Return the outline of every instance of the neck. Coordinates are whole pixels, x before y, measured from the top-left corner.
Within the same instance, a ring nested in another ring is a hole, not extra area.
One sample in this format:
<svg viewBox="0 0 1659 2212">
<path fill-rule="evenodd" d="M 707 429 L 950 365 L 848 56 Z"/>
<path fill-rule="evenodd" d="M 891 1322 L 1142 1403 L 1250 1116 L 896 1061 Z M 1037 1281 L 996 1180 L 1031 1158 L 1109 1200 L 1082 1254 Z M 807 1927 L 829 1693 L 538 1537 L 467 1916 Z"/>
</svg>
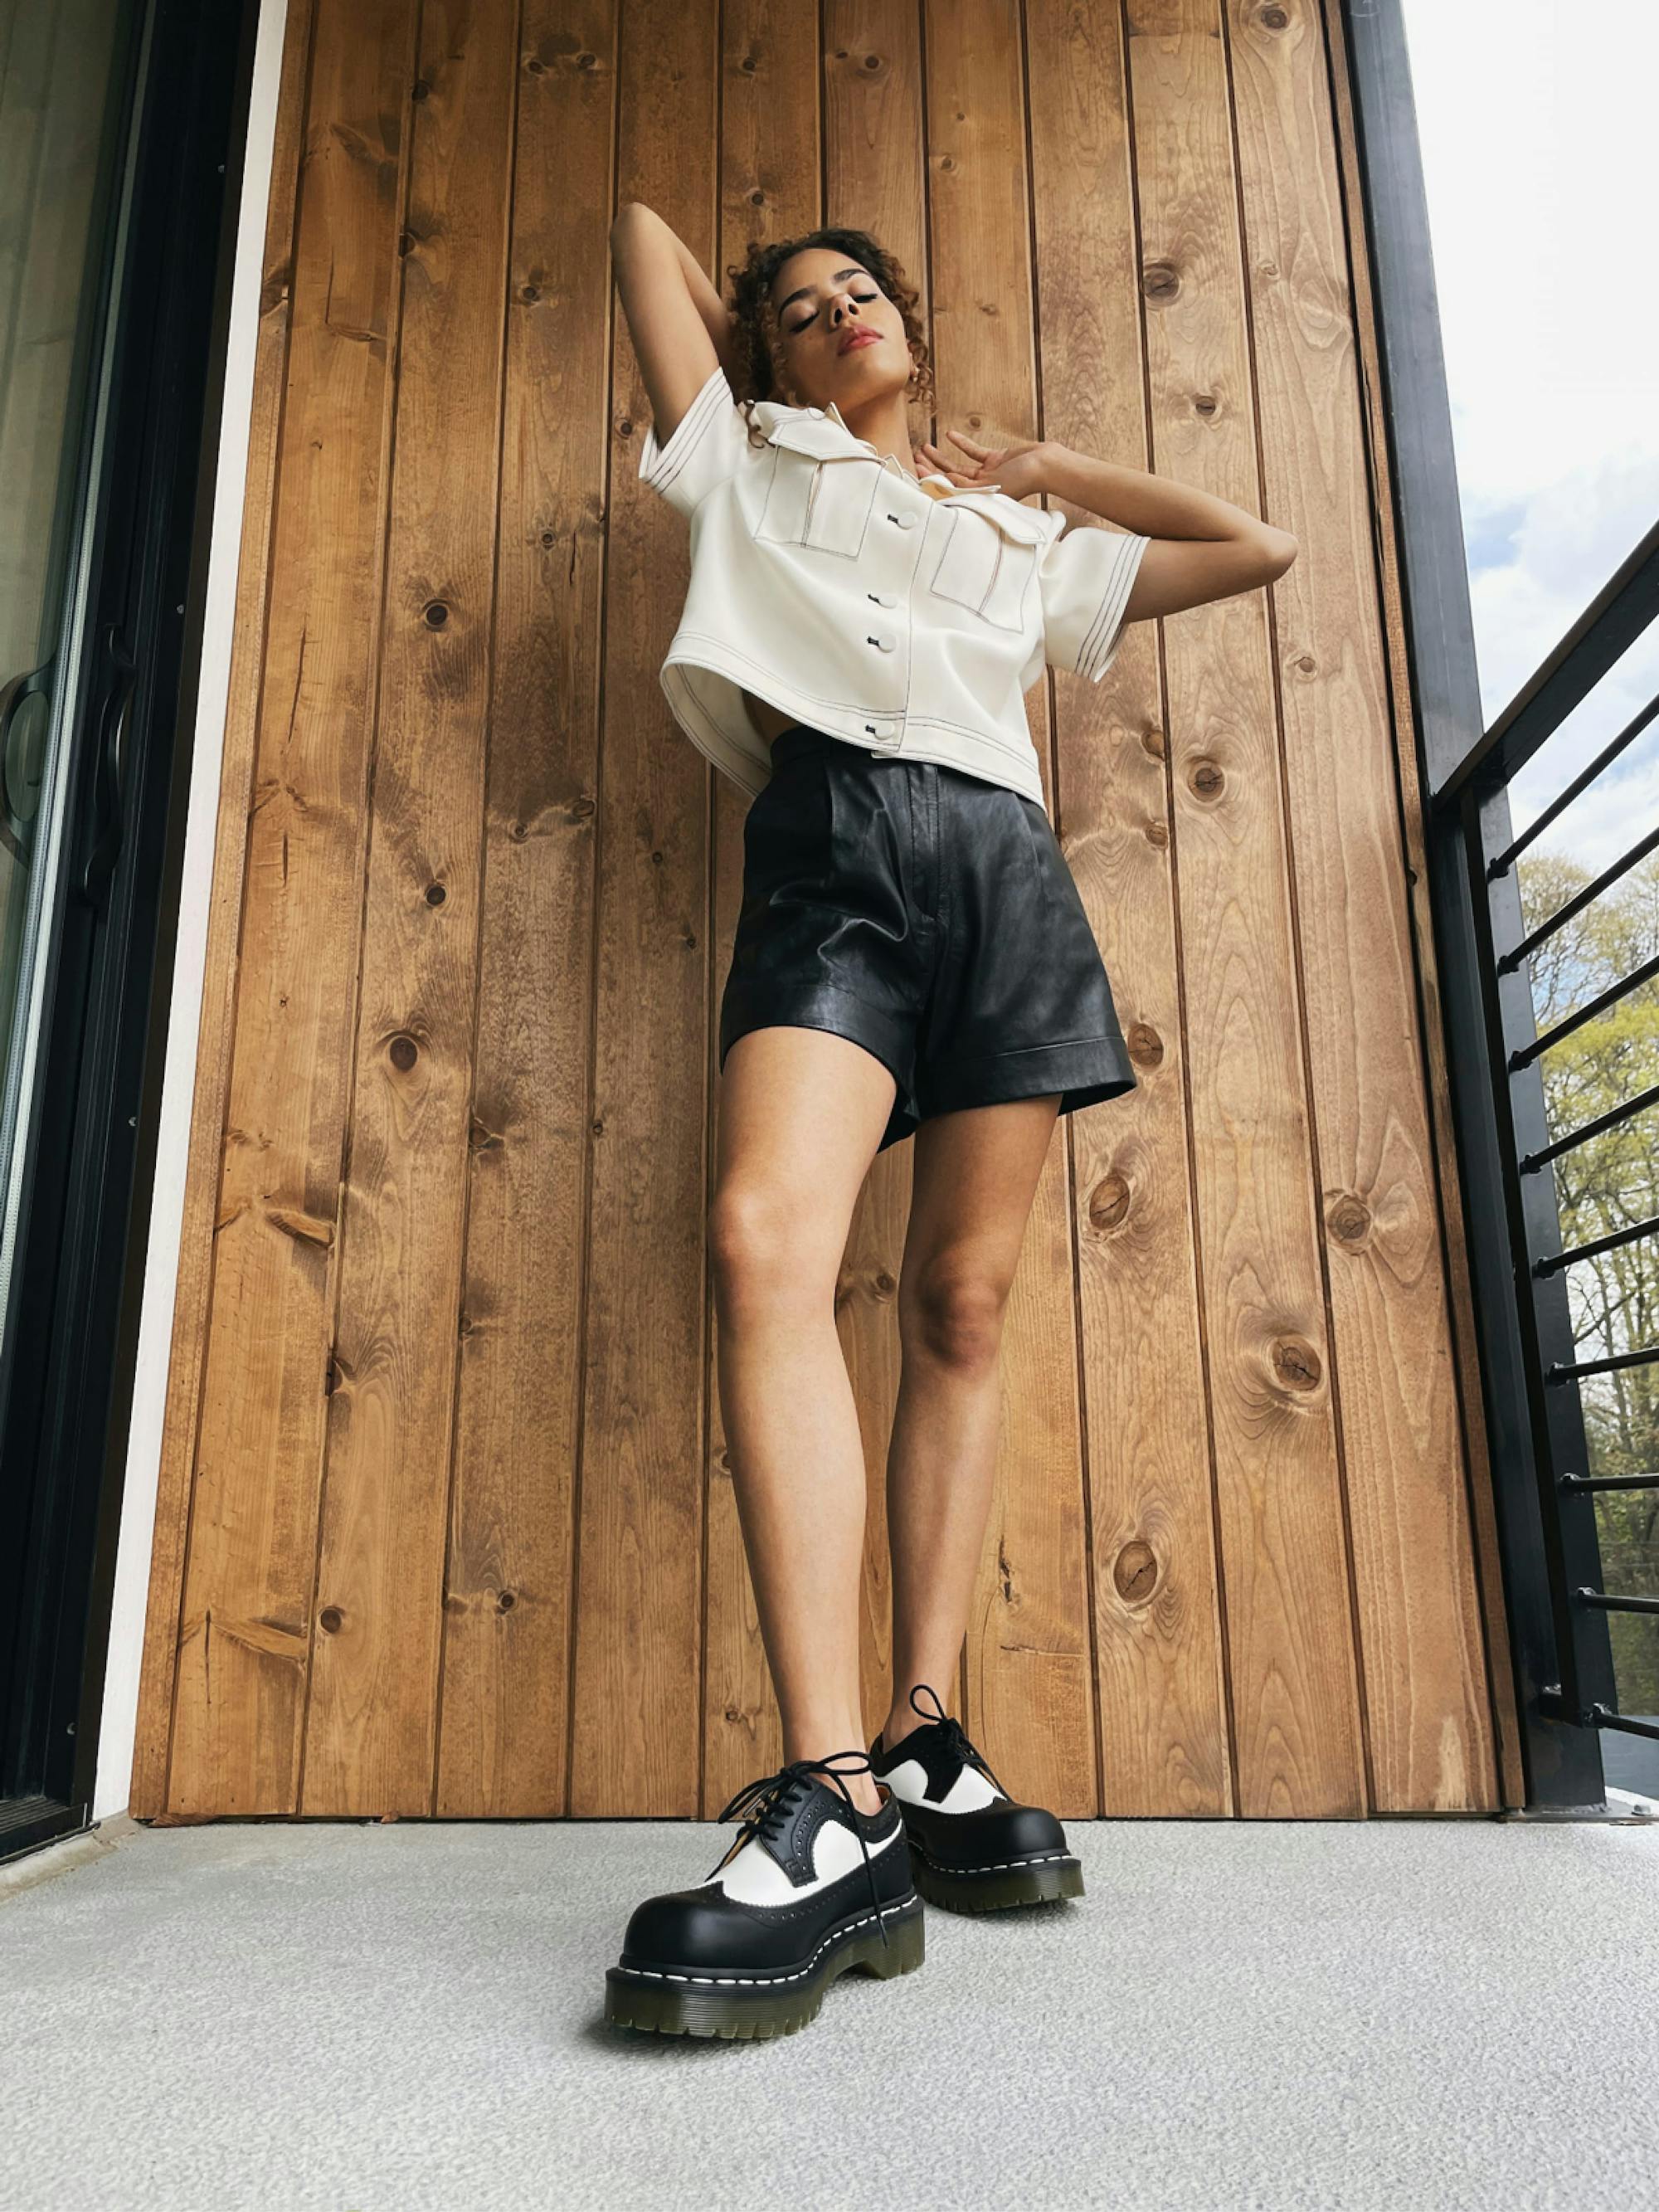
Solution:
<svg viewBox="0 0 1659 2212">
<path fill-rule="evenodd" d="M 877 398 L 850 411 L 837 410 L 850 433 L 872 445 L 880 454 L 891 454 L 913 477 L 918 473 L 915 468 L 906 403 L 902 393 L 889 393 Z"/>
</svg>

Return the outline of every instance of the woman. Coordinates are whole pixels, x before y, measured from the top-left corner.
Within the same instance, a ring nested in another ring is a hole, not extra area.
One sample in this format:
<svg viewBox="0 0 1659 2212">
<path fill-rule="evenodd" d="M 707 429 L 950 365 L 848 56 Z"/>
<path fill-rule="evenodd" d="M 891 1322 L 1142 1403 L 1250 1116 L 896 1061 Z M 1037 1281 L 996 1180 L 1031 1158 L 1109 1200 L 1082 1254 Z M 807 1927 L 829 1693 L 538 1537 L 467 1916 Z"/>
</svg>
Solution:
<svg viewBox="0 0 1659 2212">
<path fill-rule="evenodd" d="M 968 1911 L 1079 1893 L 1080 1871 L 1052 1814 L 1011 1798 L 931 1686 L 955 1679 L 993 1492 L 1003 1311 L 1056 1117 L 1135 1085 L 1094 934 L 1047 817 L 1022 699 L 1046 662 L 1099 680 L 1126 625 L 1264 586 L 1289 568 L 1296 541 L 1222 499 L 1047 441 L 912 443 L 906 409 L 932 397 L 927 345 L 904 271 L 866 232 L 836 228 L 749 252 L 729 312 L 686 247 L 650 209 L 632 203 L 611 233 L 617 287 L 653 410 L 639 474 L 691 524 L 691 584 L 661 680 L 681 729 L 757 800 L 745 820 L 743 901 L 721 1014 L 718 1160 L 708 1224 L 718 1318 L 718 1383 L 741 1525 L 782 1724 L 786 1765 L 733 1799 L 744 1824 L 711 1879 L 640 1905 L 607 1980 L 607 2017 L 631 2027 L 742 2037 L 788 2032 L 815 2016 L 826 1984 L 852 1966 L 890 1976 L 921 1963 L 921 1898 Z M 896 1302 L 903 1364 L 887 1473 L 894 1621 L 893 1704 L 867 1756 L 861 1746 L 858 1626 L 865 1512 L 864 1450 L 834 1317 L 834 1290 L 856 1198 L 874 1154 L 914 1132 L 913 1197 Z M 1121 526 L 1066 530 L 1062 515 L 1020 503 L 1042 492 L 1063 497 Z"/>
</svg>

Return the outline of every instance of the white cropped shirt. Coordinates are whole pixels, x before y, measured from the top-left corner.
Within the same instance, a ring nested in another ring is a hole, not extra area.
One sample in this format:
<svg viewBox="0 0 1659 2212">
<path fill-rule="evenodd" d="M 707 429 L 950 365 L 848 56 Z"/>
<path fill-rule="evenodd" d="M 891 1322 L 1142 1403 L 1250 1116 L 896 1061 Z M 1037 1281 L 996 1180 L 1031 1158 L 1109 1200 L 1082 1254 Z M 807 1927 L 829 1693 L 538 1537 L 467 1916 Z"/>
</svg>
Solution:
<svg viewBox="0 0 1659 2212">
<path fill-rule="evenodd" d="M 838 412 L 762 400 L 753 410 L 768 441 L 755 447 L 723 369 L 714 368 L 664 446 L 647 427 L 637 473 L 690 523 L 691 571 L 684 606 L 659 674 L 675 720 L 714 765 L 755 795 L 771 776 L 770 750 L 741 699 L 744 689 L 804 722 L 875 754 L 948 765 L 1044 801 L 1023 698 L 1046 664 L 1099 680 L 1115 658 L 1133 581 L 1149 538 L 1107 528 L 1065 528 L 1063 514 L 1025 506 L 996 488 L 928 492 L 896 460 L 852 434 Z"/>
</svg>

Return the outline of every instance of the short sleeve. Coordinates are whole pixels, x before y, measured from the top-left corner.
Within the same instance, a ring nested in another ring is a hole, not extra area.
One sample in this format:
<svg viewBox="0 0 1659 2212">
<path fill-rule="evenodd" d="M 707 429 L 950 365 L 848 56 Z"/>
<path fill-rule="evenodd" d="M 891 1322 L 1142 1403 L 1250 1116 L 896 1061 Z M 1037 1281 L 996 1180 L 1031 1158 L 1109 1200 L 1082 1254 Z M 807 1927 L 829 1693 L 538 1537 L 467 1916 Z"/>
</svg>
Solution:
<svg viewBox="0 0 1659 2212">
<path fill-rule="evenodd" d="M 716 365 L 665 445 L 659 445 L 654 422 L 647 427 L 639 461 L 638 477 L 688 519 L 714 486 L 735 473 L 748 450 L 747 430 L 724 369 Z"/>
<path fill-rule="evenodd" d="M 1123 616 L 1149 537 L 1081 524 L 1055 537 L 1042 553 L 1039 570 L 1046 663 L 1098 681 L 1111 665 L 1121 637 Z"/>
</svg>

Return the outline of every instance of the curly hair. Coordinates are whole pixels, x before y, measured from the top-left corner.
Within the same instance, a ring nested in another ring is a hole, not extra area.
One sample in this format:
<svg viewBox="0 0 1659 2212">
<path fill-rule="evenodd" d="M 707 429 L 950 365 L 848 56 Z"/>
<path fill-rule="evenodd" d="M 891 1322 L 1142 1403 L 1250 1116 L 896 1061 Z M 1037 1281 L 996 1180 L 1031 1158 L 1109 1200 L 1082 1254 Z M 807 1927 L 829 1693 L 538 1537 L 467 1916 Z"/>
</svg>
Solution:
<svg viewBox="0 0 1659 2212">
<path fill-rule="evenodd" d="M 754 404 L 782 392 L 785 382 L 781 328 L 770 298 L 778 268 L 793 255 L 809 248 L 826 247 L 859 263 L 899 312 L 913 362 L 908 399 L 931 414 L 934 396 L 933 369 L 919 308 L 920 291 L 908 282 L 903 266 L 865 229 L 824 226 L 790 240 L 763 244 L 750 240 L 744 265 L 728 264 L 726 274 L 732 279 L 733 337 L 738 368 L 734 396 L 747 417 L 750 443 L 765 442 L 753 416 Z"/>
</svg>

